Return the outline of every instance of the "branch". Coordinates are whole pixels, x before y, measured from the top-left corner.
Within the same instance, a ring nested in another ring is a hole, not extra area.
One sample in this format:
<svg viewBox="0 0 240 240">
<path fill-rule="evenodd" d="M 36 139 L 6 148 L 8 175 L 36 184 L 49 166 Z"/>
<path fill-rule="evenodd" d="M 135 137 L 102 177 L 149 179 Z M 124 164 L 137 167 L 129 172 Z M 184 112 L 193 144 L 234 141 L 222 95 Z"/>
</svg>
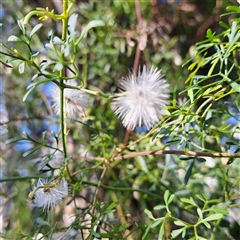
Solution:
<svg viewBox="0 0 240 240">
<path fill-rule="evenodd" d="M 134 157 L 152 155 L 164 155 L 168 154 L 175 155 L 196 156 L 209 157 L 216 157 L 235 158 L 240 158 L 240 153 L 236 153 L 234 154 L 230 153 L 214 152 L 216 153 L 206 152 L 196 152 L 192 151 L 186 152 L 179 150 L 158 150 L 156 151 L 147 151 L 130 153 L 119 156 L 114 157 L 112 160 L 113 161 L 117 161 Z M 80 156 L 80 160 L 81 159 L 92 161 L 94 160 L 101 161 L 107 160 L 102 157 L 86 156 Z M 75 156 L 78 158 L 79 158 L 79 156 Z"/>
</svg>

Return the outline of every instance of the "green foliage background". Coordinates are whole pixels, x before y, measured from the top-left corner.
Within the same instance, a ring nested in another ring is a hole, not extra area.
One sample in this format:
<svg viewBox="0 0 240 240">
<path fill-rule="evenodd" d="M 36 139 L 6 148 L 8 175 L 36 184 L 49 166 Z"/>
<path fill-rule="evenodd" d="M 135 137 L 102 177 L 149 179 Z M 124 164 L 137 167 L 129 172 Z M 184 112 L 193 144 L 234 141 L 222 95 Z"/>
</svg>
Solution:
<svg viewBox="0 0 240 240">
<path fill-rule="evenodd" d="M 64 232 L 69 228 L 73 229 L 77 239 L 92 239 L 96 237 L 108 239 L 199 239 L 238 239 L 240 235 L 239 228 L 240 220 L 229 218 L 229 210 L 239 211 L 240 184 L 239 169 L 239 158 L 240 146 L 239 142 L 240 78 L 239 60 L 240 36 L 239 4 L 234 1 L 188 1 L 181 3 L 150 1 L 139 1 L 143 27 L 147 29 L 147 42 L 140 33 L 136 7 L 136 1 L 114 1 L 76 1 L 70 14 L 77 14 L 76 33 L 77 38 L 89 22 L 103 20 L 106 25 L 90 29 L 86 36 L 78 44 L 74 52 L 72 43 L 66 43 L 64 50 L 70 49 L 69 56 L 75 59 L 76 66 L 79 72 L 78 80 L 88 89 L 99 94 L 89 97 L 89 107 L 86 118 L 77 121 L 67 120 L 67 149 L 69 156 L 69 168 L 72 175 L 69 197 L 51 214 L 31 207 L 26 197 L 34 185 L 34 180 L 47 174 L 44 167 L 53 154 L 49 147 L 61 148 L 61 136 L 59 128 L 59 120 L 53 115 L 51 107 L 51 82 L 43 83 L 47 76 L 37 76 L 39 68 L 53 60 L 53 64 L 46 67 L 49 78 L 60 72 L 59 59 L 46 45 L 53 43 L 54 37 L 61 38 L 61 22 L 50 18 L 43 22 L 34 15 L 25 27 L 28 37 L 34 27 L 40 22 L 44 25 L 34 34 L 29 45 L 8 37 L 14 36 L 25 40 L 24 35 L 17 24 L 17 20 L 21 19 L 37 7 L 55 9 L 55 13 L 61 14 L 54 2 L 38 1 L 3 1 L 2 6 L 4 15 L 2 19 L 1 54 L 2 89 L 1 94 L 1 126 L 2 178 L 1 193 L 3 220 L 2 237 L 8 239 L 35 239 L 37 233 L 42 233 L 46 239 L 59 239 L 57 233 Z M 135 132 L 130 133 L 127 148 L 122 147 L 126 132 L 120 121 L 114 114 L 111 98 L 104 98 L 102 93 L 114 95 L 118 90 L 118 81 L 132 70 L 136 61 L 137 47 L 139 42 L 147 44 L 139 56 L 139 65 L 155 66 L 161 69 L 171 86 L 171 103 L 168 107 L 167 115 L 146 135 Z M 134 156 L 109 162 L 104 178 L 100 177 L 106 165 L 119 148 L 122 154 L 161 150 L 184 151 L 180 156 L 175 154 L 159 155 L 151 154 Z M 27 91 L 27 85 L 41 83 L 22 101 Z M 189 151 L 196 153 L 203 152 L 209 153 L 208 158 L 200 155 L 188 156 Z M 213 156 L 214 152 L 238 154 L 236 158 L 234 155 Z M 68 222 L 64 216 L 74 216 L 72 224 Z M 53 45 L 60 52 L 63 43 Z M 227 121 L 231 117 L 236 121 L 235 126 Z M 95 191 L 101 180 L 101 185 L 97 195 Z M 87 216 L 92 216 L 87 226 Z M 13 49 L 17 49 L 19 54 L 15 54 Z M 71 239 L 66 234 L 64 239 Z M 26 60 L 21 60 L 20 55 Z"/>
</svg>

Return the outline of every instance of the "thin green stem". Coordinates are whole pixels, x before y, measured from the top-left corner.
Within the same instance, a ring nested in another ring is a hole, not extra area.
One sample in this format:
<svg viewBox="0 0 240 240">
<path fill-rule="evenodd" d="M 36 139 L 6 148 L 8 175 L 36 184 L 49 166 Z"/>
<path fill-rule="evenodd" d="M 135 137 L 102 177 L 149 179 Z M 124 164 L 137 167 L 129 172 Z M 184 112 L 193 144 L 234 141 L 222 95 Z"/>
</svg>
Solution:
<svg viewBox="0 0 240 240">
<path fill-rule="evenodd" d="M 153 197 L 157 199 L 161 199 L 161 196 L 157 194 L 152 193 L 152 192 L 141 189 L 130 188 L 122 187 L 110 186 L 102 185 L 102 184 L 100 185 L 97 183 L 90 182 L 86 181 L 82 181 L 82 184 L 86 184 L 88 186 L 94 186 L 99 188 L 99 187 L 103 189 L 115 191 L 132 192 L 138 192 L 144 194 L 146 194 Z"/>
<path fill-rule="evenodd" d="M 66 116 L 65 106 L 64 91 L 64 82 L 65 72 L 65 68 L 63 68 L 60 72 L 60 122 L 62 138 L 62 144 L 64 157 L 66 160 L 67 156 L 66 137 L 67 133 Z M 68 16 L 73 5 L 69 6 L 69 8 L 67 8 L 67 4 L 68 2 L 67 0 L 63 0 L 63 11 L 62 16 L 63 14 L 62 23 L 62 40 L 65 41 L 67 36 L 67 26 Z M 65 168 L 67 172 L 69 179 L 71 179 L 71 175 L 67 165 L 65 162 Z M 64 58 L 64 56 L 61 57 Z"/>
<path fill-rule="evenodd" d="M 222 218 L 221 218 L 219 219 L 218 219 L 216 224 L 213 229 L 210 239 L 210 240 L 214 240 L 215 239 L 215 235 L 217 232 L 219 226 L 222 220 Z"/>
<path fill-rule="evenodd" d="M 197 226 L 198 225 L 194 225 L 194 231 L 195 239 L 197 240 L 198 239 Z"/>
</svg>

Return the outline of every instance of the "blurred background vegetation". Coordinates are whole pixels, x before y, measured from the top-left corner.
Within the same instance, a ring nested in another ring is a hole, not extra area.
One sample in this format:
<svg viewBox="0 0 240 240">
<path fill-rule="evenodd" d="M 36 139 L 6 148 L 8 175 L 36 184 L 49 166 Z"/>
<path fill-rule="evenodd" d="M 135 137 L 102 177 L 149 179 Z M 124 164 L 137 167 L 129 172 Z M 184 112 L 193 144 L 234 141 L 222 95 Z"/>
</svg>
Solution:
<svg viewBox="0 0 240 240">
<path fill-rule="evenodd" d="M 207 0 L 203 1 L 193 0 L 159 0 L 139 1 L 138 7 L 134 1 L 104 0 L 77 1 L 72 12 L 79 14 L 76 30 L 79 34 L 84 26 L 91 20 L 104 20 L 107 25 L 103 28 L 96 28 L 91 30 L 79 45 L 77 56 L 78 66 L 86 86 L 95 86 L 104 92 L 117 92 L 118 81 L 140 65 L 146 64 L 148 68 L 154 66 L 160 69 L 171 86 L 172 98 L 181 105 L 185 100 L 185 92 L 179 97 L 179 93 L 185 89 L 185 81 L 189 74 L 188 65 L 181 66 L 194 55 L 194 44 L 205 39 L 207 29 L 211 28 L 213 32 L 220 33 L 223 29 L 219 24 L 220 19 L 231 26 L 232 15 L 226 15 L 220 18 L 221 14 L 226 12 L 226 6 L 238 4 L 236 0 Z M 21 140 L 15 143 L 5 144 L 8 139 L 29 135 L 37 142 L 42 142 L 43 132 L 45 140 L 49 145 L 57 144 L 54 136 L 59 130 L 58 120 L 53 114 L 51 107 L 51 83 L 43 84 L 30 94 L 27 101 L 21 102 L 27 88 L 36 72 L 27 66 L 23 75 L 18 72 L 18 62 L 12 62 L 13 69 L 1 64 L 1 87 L 0 91 L 1 97 L 0 107 L 1 121 L 0 129 L 1 139 L 1 178 L 22 177 L 21 181 L 9 181 L 1 184 L 1 200 L 3 204 L 1 210 L 2 231 L 5 239 L 32 239 L 26 237 L 39 230 L 40 225 L 42 232 L 51 232 L 53 228 L 38 220 L 46 218 L 43 212 L 31 209 L 26 199 L 35 178 L 39 176 L 35 170 L 41 170 L 51 151 L 47 148 L 42 148 L 29 155 L 27 151 L 35 146 L 33 142 Z M 99 202 L 104 204 L 99 206 L 100 221 L 107 223 L 105 219 L 108 214 L 107 208 L 108 204 L 119 201 L 114 217 L 116 226 L 127 221 L 130 225 L 127 230 L 131 232 L 134 239 L 141 239 L 149 222 L 143 209 L 150 209 L 163 202 L 163 193 L 167 189 L 178 196 L 194 196 L 198 193 L 205 193 L 210 200 L 222 198 L 226 180 L 224 159 L 210 160 L 195 168 L 188 184 L 184 186 L 183 181 L 187 167 L 185 161 L 179 161 L 179 157 L 166 155 L 141 157 L 120 161 L 110 166 L 102 182 L 103 186 L 98 194 Z M 83 231 L 81 222 L 91 206 L 93 194 L 102 170 L 100 162 L 87 160 L 79 156 L 89 156 L 108 157 L 109 151 L 123 142 L 125 131 L 120 122 L 114 114 L 110 101 L 97 97 L 90 101 L 87 118 L 77 122 L 69 122 L 68 151 L 72 154 L 71 171 L 76 172 L 76 183 L 72 189 L 75 193 L 74 202 L 69 196 L 67 208 L 58 207 L 56 217 L 51 221 L 59 223 L 57 227 L 59 231 L 70 225 L 67 216 L 77 215 L 74 226 L 78 231 Z M 0 17 L 2 22 L 0 41 L 6 43 L 10 35 L 20 36 L 21 34 L 16 20 L 21 19 L 30 11 L 38 7 L 53 9 L 57 13 L 61 13 L 62 1 L 39 1 L 10 0 L 1 2 Z M 33 39 L 35 51 L 40 51 L 39 63 L 52 57 L 45 45 L 48 40 L 48 34 L 52 29 L 55 35 L 61 37 L 61 25 L 49 18 Z M 222 229 L 218 239 L 240 239 L 240 224 L 239 213 L 232 218 L 227 218 L 221 223 Z M 162 148 L 165 143 L 158 141 L 152 144 L 147 139 L 134 146 L 132 150 L 149 150 L 153 148 Z M 239 164 L 235 164 L 230 170 L 229 183 L 233 183 L 239 175 Z M 174 204 L 173 211 L 191 220 L 193 213 L 185 213 L 183 206 Z M 158 230 L 151 229 L 146 239 L 155 239 Z M 21 49 L 23 56 L 26 50 L 24 45 L 16 46 L 21 43 L 13 42 L 12 46 Z M 34 16 L 29 23 L 33 27 L 40 21 Z M 210 69 L 207 65 L 199 71 L 205 76 Z M 131 132 L 130 141 L 136 140 L 140 134 Z M 115 239 L 121 239 L 121 231 L 115 229 Z M 215 149 L 216 145 L 213 142 L 210 148 L 217 151 L 225 151 L 224 145 L 221 149 Z M 220 112 L 217 121 L 226 121 L 228 117 L 222 118 Z M 58 236 L 49 234 L 50 239 L 58 239 Z M 1 61 L 7 62 L 7 57 L 1 55 Z M 142 190 L 142 192 L 131 191 L 132 188 Z M 73 202 L 79 207 L 75 210 Z M 66 236 L 61 239 L 72 239 Z M 99 232 L 97 226 L 94 231 Z M 159 212 L 155 211 L 157 217 Z"/>
</svg>

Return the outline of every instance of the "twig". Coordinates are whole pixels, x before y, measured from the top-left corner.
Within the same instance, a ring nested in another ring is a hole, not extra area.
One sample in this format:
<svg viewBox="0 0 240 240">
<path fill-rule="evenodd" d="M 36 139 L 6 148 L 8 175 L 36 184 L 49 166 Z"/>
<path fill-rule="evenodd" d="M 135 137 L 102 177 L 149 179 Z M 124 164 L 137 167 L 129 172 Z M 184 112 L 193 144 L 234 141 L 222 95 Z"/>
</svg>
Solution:
<svg viewBox="0 0 240 240">
<path fill-rule="evenodd" d="M 112 161 L 117 161 L 125 159 L 127 159 L 140 156 L 155 155 L 164 155 L 168 154 L 173 155 L 195 156 L 204 157 L 215 157 L 234 158 L 240 158 L 240 153 L 236 153 L 232 154 L 233 153 L 213 152 L 215 153 L 209 152 L 196 152 L 192 151 L 186 152 L 179 150 L 159 150 L 155 151 L 146 151 L 130 153 L 119 156 L 112 158 Z M 86 156 L 80 156 L 80 159 L 82 159 L 92 161 L 96 160 L 97 161 L 104 161 L 104 158 L 102 157 Z M 73 157 L 79 158 L 79 156 L 74 155 L 76 156 Z"/>
</svg>

